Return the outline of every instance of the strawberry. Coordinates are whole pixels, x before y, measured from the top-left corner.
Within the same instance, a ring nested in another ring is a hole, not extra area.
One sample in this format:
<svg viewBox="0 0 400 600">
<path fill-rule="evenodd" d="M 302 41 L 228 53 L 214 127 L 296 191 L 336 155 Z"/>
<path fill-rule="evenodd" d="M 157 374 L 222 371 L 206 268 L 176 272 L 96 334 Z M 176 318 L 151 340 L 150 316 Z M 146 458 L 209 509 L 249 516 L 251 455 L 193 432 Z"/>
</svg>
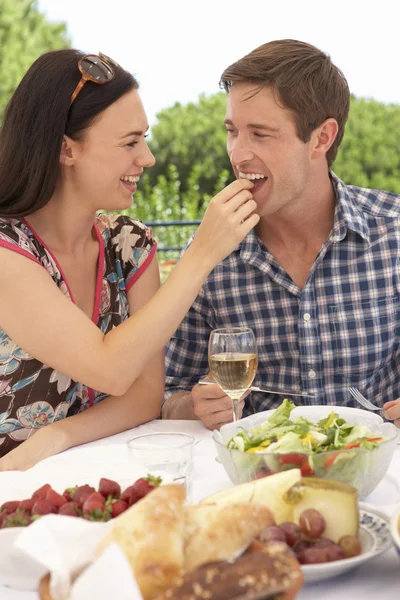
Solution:
<svg viewBox="0 0 400 600">
<path fill-rule="evenodd" d="M 35 501 L 34 500 L 30 498 L 31 499 L 26 499 L 21 501 L 19 504 L 18 510 L 22 511 L 28 514 L 31 514 L 31 512 L 33 505 Z"/>
<path fill-rule="evenodd" d="M 86 485 L 81 485 L 83 486 L 78 486 L 73 493 L 73 494 L 72 498 L 74 502 L 77 502 L 82 505 L 89 496 L 96 491 L 92 486 Z"/>
<path fill-rule="evenodd" d="M 110 496 L 119 498 L 121 493 L 121 489 L 120 485 L 116 482 L 105 478 L 101 478 L 99 484 L 98 491 L 106 498 Z"/>
<path fill-rule="evenodd" d="M 66 502 L 66 503 L 62 505 L 59 509 L 58 514 L 76 517 L 83 515 L 80 507 L 78 503 L 74 502 Z"/>
<path fill-rule="evenodd" d="M 162 481 L 161 477 L 157 477 L 149 475 L 145 478 L 140 478 L 132 485 L 138 495 L 139 499 L 144 497 L 151 491 L 160 485 Z"/>
<path fill-rule="evenodd" d="M 64 504 L 67 502 L 67 501 L 64 496 L 57 493 L 57 492 L 50 488 L 47 492 L 46 497 L 45 499 L 49 501 L 51 504 L 57 508 L 59 508 Z"/>
<path fill-rule="evenodd" d="M 0 509 L 0 512 L 6 512 L 4 513 L 10 514 L 14 512 L 18 509 L 20 502 L 21 501 L 9 501 L 4 503 L 3 503 Z"/>
<path fill-rule="evenodd" d="M 31 523 L 31 519 L 30 515 L 20 511 L 18 511 L 5 516 L 7 517 L 3 520 L 2 528 L 17 527 L 23 527 L 28 525 Z"/>
<path fill-rule="evenodd" d="M 7 518 L 7 513 L 3 512 L 0 512 L 0 529 L 2 528 L 4 520 Z"/>
<path fill-rule="evenodd" d="M 119 499 L 119 500 L 112 501 L 110 509 L 111 511 L 111 518 L 115 518 L 116 517 L 125 511 L 128 507 L 128 503 L 124 501 Z"/>
<path fill-rule="evenodd" d="M 95 511 L 104 511 L 105 505 L 105 499 L 100 493 L 95 491 L 85 500 L 82 507 L 82 511 L 84 515 L 91 515 Z"/>
<path fill-rule="evenodd" d="M 41 499 L 45 499 L 47 492 L 51 488 L 50 484 L 44 484 L 43 486 L 39 488 L 32 494 L 31 498 L 34 500 Z"/>
<path fill-rule="evenodd" d="M 34 515 L 43 515 L 57 512 L 57 508 L 47 500 L 45 499 L 37 499 L 34 504 L 32 508 L 31 514 Z"/>
<path fill-rule="evenodd" d="M 126 490 L 120 495 L 120 500 L 125 502 L 130 506 L 136 503 L 141 497 L 134 487 L 134 485 L 127 487 Z"/>
<path fill-rule="evenodd" d="M 62 494 L 67 501 L 67 502 L 71 502 L 73 499 L 73 495 L 78 486 L 77 486 L 70 488 L 66 488 Z"/>
</svg>

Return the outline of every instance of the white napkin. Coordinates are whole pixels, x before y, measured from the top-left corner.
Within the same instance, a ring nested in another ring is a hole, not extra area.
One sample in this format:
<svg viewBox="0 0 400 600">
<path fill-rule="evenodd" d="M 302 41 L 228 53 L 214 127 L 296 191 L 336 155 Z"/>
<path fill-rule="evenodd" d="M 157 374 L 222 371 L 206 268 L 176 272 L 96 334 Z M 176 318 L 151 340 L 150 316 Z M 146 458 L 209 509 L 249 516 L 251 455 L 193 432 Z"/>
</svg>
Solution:
<svg viewBox="0 0 400 600">
<path fill-rule="evenodd" d="M 48 515 L 41 518 L 23 530 L 14 542 L 13 547 L 21 553 L 22 562 L 32 561 L 51 574 L 50 590 L 54 600 L 86 600 L 93 597 L 108 599 L 116 596 L 120 599 L 143 600 L 128 563 L 123 553 L 115 543 L 96 561 L 95 552 L 99 542 L 108 530 L 112 523 L 96 523 L 73 517 L 58 515 Z M 19 574 L 20 578 L 24 578 L 25 569 L 20 569 Z"/>
</svg>

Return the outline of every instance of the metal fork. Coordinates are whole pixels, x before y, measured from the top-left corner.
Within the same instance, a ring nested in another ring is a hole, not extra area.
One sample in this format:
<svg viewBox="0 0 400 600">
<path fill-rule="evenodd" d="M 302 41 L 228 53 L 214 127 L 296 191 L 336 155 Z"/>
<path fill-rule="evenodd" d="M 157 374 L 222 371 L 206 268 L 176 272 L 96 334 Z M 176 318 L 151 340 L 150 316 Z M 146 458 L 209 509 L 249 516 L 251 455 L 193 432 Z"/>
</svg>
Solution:
<svg viewBox="0 0 400 600">
<path fill-rule="evenodd" d="M 383 408 L 372 403 L 366 398 L 363 396 L 359 390 L 353 387 L 350 387 L 349 390 L 350 393 L 357 402 L 365 408 L 372 411 L 381 411 L 384 409 Z"/>
</svg>

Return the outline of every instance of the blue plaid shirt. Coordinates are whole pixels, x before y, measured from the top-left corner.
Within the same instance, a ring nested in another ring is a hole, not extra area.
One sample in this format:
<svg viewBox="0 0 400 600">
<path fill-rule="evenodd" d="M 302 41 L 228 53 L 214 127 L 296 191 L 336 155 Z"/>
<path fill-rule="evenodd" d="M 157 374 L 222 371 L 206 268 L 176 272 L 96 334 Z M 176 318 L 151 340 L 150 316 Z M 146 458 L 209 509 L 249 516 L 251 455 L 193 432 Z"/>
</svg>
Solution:
<svg viewBox="0 0 400 600">
<path fill-rule="evenodd" d="M 190 390 L 200 377 L 208 373 L 208 341 L 212 328 L 239 326 L 248 326 L 254 331 L 257 341 L 259 365 L 254 384 L 290 391 L 306 391 L 315 394 L 314 398 L 297 397 L 293 400 L 299 404 L 328 404 L 355 405 L 347 389 L 354 385 L 369 399 L 380 404 L 400 397 L 400 320 L 399 305 L 400 283 L 400 196 L 386 192 L 347 186 L 331 172 L 331 177 L 337 199 L 333 228 L 315 260 L 303 289 L 299 288 L 277 262 L 253 231 L 249 233 L 236 250 L 212 271 L 188 313 L 166 348 L 166 397 L 178 391 Z M 281 402 L 281 396 L 253 392 L 246 398 L 245 415 L 272 408 Z"/>
</svg>

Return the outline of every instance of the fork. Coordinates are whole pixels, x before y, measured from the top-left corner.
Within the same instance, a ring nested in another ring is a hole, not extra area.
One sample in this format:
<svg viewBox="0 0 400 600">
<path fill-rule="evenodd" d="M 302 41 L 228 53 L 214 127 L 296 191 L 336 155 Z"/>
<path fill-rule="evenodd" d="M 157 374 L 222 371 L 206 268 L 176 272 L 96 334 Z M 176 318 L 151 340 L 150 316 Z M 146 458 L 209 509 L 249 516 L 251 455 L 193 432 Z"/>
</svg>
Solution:
<svg viewBox="0 0 400 600">
<path fill-rule="evenodd" d="M 383 408 L 372 403 L 366 398 L 365 398 L 357 388 L 351 387 L 350 386 L 349 391 L 350 393 L 356 401 L 360 404 L 365 408 L 372 411 L 381 411 L 384 409 Z"/>
</svg>

